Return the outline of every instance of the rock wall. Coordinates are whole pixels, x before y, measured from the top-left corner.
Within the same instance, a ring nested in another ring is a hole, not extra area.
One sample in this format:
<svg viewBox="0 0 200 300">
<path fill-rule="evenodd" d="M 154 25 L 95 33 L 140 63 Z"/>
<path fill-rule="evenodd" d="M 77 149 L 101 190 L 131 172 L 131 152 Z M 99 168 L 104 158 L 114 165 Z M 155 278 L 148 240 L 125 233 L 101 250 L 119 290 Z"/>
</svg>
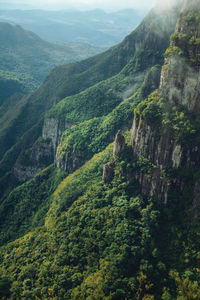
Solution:
<svg viewBox="0 0 200 300">
<path fill-rule="evenodd" d="M 184 173 L 190 172 L 192 176 L 200 170 L 200 141 L 198 136 L 192 141 L 178 142 L 171 133 L 169 129 L 161 125 L 160 127 L 147 121 L 141 116 L 135 114 L 131 134 L 131 141 L 134 155 L 144 157 L 150 160 L 155 166 L 155 170 L 150 174 L 144 174 L 142 173 L 136 174 L 136 178 L 139 182 L 141 186 L 141 191 L 143 195 L 155 197 L 167 203 L 170 189 L 176 189 L 182 192 L 187 184 L 182 182 L 178 177 L 171 177 L 164 176 L 165 169 L 180 170 Z M 176 27 L 176 33 L 172 39 L 169 51 L 170 55 L 165 60 L 165 65 L 162 70 L 159 91 L 160 98 L 165 98 L 166 107 L 162 108 L 165 110 L 181 107 L 187 111 L 189 115 L 193 114 L 195 118 L 200 112 L 200 73 L 199 64 L 200 50 L 199 46 L 200 20 L 200 15 L 198 7 L 198 1 L 185 1 L 181 14 Z M 194 178 L 193 183 L 190 183 L 193 190 L 192 194 L 194 207 L 199 206 L 200 192 L 200 185 L 196 183 Z M 174 51 L 174 47 L 181 47 L 181 54 Z M 196 46 L 191 43 L 195 40 Z M 190 17 L 192 21 L 187 21 Z"/>
<path fill-rule="evenodd" d="M 46 118 L 44 121 L 42 136 L 42 137 L 44 140 L 48 140 L 51 142 L 54 152 L 55 155 L 56 153 L 56 149 L 59 143 L 61 135 L 65 130 L 67 128 L 71 126 L 66 126 L 65 122 L 62 121 L 58 119 L 50 118 Z"/>
<path fill-rule="evenodd" d="M 165 60 L 165 66 L 162 71 L 160 89 L 161 97 L 168 98 L 170 105 L 184 105 L 191 112 L 200 111 L 200 39 L 200 14 L 199 10 L 200 4 L 198 0 L 186 0 L 176 26 L 176 34 L 171 42 L 171 48 Z"/>
<path fill-rule="evenodd" d="M 57 152 L 56 154 L 54 164 L 55 162 L 56 167 L 60 168 L 63 170 L 64 170 L 70 174 L 71 173 L 72 173 L 83 165 L 87 160 L 85 156 L 84 152 L 76 149 L 76 150 L 66 152 L 65 154 L 61 155 Z"/>
<path fill-rule="evenodd" d="M 25 182 L 25 181 L 30 179 L 37 175 L 37 174 L 48 166 L 52 163 L 53 163 L 54 157 L 54 153 L 52 145 L 49 141 L 41 139 L 39 139 L 33 146 L 32 148 L 31 148 L 20 156 L 16 163 L 14 167 L 14 175 L 20 183 L 21 182 Z"/>
</svg>

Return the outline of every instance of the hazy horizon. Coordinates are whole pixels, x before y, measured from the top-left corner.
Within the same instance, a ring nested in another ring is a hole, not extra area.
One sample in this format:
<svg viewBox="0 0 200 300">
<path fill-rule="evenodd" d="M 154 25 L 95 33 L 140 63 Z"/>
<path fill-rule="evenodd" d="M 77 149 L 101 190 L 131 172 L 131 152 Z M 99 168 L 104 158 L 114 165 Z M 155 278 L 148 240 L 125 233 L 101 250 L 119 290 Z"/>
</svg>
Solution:
<svg viewBox="0 0 200 300">
<path fill-rule="evenodd" d="M 136 9 L 147 10 L 152 8 L 155 4 L 157 0 L 144 0 L 140 1 L 136 0 L 123 0 L 125 1 L 117 0 L 66 0 L 68 1 L 62 0 L 34 0 L 34 4 L 32 0 L 8 0 L 0 2 L 0 9 L 41 9 L 50 10 L 73 9 L 86 10 L 101 9 L 107 11 L 115 11 L 123 9 L 130 9 L 128 8 Z"/>
</svg>

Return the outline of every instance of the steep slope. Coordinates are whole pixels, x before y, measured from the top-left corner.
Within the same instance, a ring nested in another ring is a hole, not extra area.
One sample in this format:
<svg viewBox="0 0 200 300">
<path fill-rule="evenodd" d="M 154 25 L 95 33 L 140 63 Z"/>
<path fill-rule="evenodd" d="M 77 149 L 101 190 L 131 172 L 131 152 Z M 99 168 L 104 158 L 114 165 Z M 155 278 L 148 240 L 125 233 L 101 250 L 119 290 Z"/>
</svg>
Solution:
<svg viewBox="0 0 200 300">
<path fill-rule="evenodd" d="M 192 185 L 195 183 L 194 178 L 199 178 L 194 175 L 199 172 L 199 106 L 199 96 L 200 92 L 199 87 L 199 55 L 200 51 L 199 44 L 200 30 L 200 23 L 199 10 L 196 10 L 197 5 L 197 1 L 185 2 L 184 7 L 178 21 L 175 33 L 171 37 L 171 45 L 167 50 L 165 54 L 165 64 L 162 70 L 160 87 L 157 93 L 141 104 L 135 111 L 135 117 L 132 132 L 132 140 L 133 148 L 136 154 L 146 157 L 157 166 L 156 172 L 147 178 L 140 178 L 141 184 L 144 179 L 144 192 L 153 196 L 161 198 L 166 202 L 168 201 L 168 195 L 171 189 L 176 190 L 181 199 L 185 193 L 183 181 L 190 180 L 191 198 L 196 188 Z M 177 198 L 177 194 L 169 196 Z M 173 175 L 173 179 L 169 174 Z"/>
<path fill-rule="evenodd" d="M 199 254 L 199 234 L 200 230 L 198 194 L 199 188 L 199 114 L 198 103 L 199 85 L 188 94 L 184 89 L 187 82 L 197 83 L 199 71 L 199 1 L 188 1 L 184 2 L 175 33 L 171 38 L 171 45 L 166 52 L 166 59 L 162 72 L 160 86 L 158 90 L 136 106 L 132 130 L 123 136 L 121 130 L 117 133 L 114 143 L 110 145 L 102 152 L 95 155 L 79 169 L 64 179 L 57 187 L 50 197 L 47 190 L 44 196 L 44 212 L 48 208 L 44 226 L 38 227 L 17 240 L 4 246 L 0 250 L 2 296 L 12 299 L 22 298 L 93 299 L 101 300 L 106 299 L 200 299 Z M 33 191 L 38 181 L 40 192 L 44 181 L 40 185 L 38 176 L 15 191 L 5 200 L 5 205 L 11 204 L 10 211 L 12 216 L 12 202 L 17 200 L 19 208 L 24 203 L 26 208 L 31 192 L 30 187 L 33 183 Z M 62 171 L 51 168 L 39 174 L 39 177 L 51 172 L 50 181 L 53 181 L 53 174 Z M 85 122 L 71 128 L 71 136 L 79 125 L 78 131 L 89 123 Z M 18 225 L 21 216 L 16 216 L 18 226 L 23 231 L 23 223 Z M 28 214 L 28 224 L 35 219 Z M 23 196 L 23 202 L 20 203 L 19 191 Z M 96 117 L 97 127 L 102 123 Z M 44 220 L 44 216 L 40 216 L 40 225 Z M 142 95 L 145 89 L 136 94 Z M 131 103 L 132 96 L 127 102 Z M 182 87 L 182 81 L 186 83 Z M 24 196 L 28 188 L 28 194 Z M 185 72 L 180 72 L 184 68 Z"/>
<path fill-rule="evenodd" d="M 36 227 L 43 225 L 45 216 L 48 211 L 50 204 L 49 198 L 56 188 L 66 175 L 65 172 L 61 171 L 60 169 L 56 169 L 52 166 L 50 166 L 29 182 L 26 183 L 13 191 L 0 205 L 1 224 L 0 243 L 1 243 L 5 240 L 11 240 L 16 237 L 20 236 Z M 6 214 L 4 213 L 6 209 Z"/>
<path fill-rule="evenodd" d="M 0 142 L 1 148 L 1 174 L 4 182 L 6 174 L 12 170 L 18 157 L 27 150 L 26 143 L 22 137 L 25 132 L 29 130 L 44 116 L 44 112 L 61 100 L 64 99 L 54 107 L 56 108 L 50 112 L 49 116 L 59 111 L 66 110 L 64 107 L 70 106 L 71 111 L 70 114 L 77 115 L 75 122 L 84 121 L 94 117 L 106 115 L 126 97 L 134 93 L 142 83 L 145 76 L 155 64 L 163 64 L 163 53 L 169 45 L 169 38 L 170 34 L 174 29 L 179 9 L 175 7 L 166 11 L 164 10 L 159 11 L 155 10 L 151 11 L 139 27 L 119 45 L 112 48 L 104 53 L 79 63 L 59 67 L 55 68 L 38 90 L 28 97 L 23 100 L 23 106 L 16 116 L 12 123 L 1 132 L 1 137 Z M 68 127 L 67 123 L 59 128 L 56 127 L 62 119 L 58 112 L 57 120 L 53 120 L 48 123 L 49 117 L 45 120 L 43 131 L 43 137 L 48 141 L 48 137 L 52 135 L 58 144 L 60 134 Z M 82 113 L 81 119 L 79 120 L 80 107 L 86 102 L 90 103 L 89 111 Z M 16 169 L 24 169 L 23 176 L 18 176 L 18 178 L 26 178 L 26 169 L 23 164 Z M 32 142 L 31 147 L 42 133 L 40 129 Z M 104 140 L 104 145 L 109 143 L 115 132 L 112 132 L 108 140 Z M 84 91 L 87 88 L 96 84 L 101 81 L 102 82 L 88 90 Z M 38 171 L 45 167 L 44 165 L 38 165 Z M 36 174 L 37 170 L 32 172 L 32 176 Z M 52 153 L 52 163 L 54 158 L 54 153 Z M 62 99 L 70 95 L 72 97 Z M 102 81 L 109 78 L 111 78 L 107 81 Z M 54 131 L 51 134 L 51 127 Z M 49 130 L 46 124 L 49 124 Z M 111 76 L 118 76 L 115 78 Z M 56 132 L 58 129 L 58 136 Z"/>
<path fill-rule="evenodd" d="M 96 54 L 102 51 L 102 50 L 83 43 L 72 43 L 65 44 L 49 42 L 43 40 L 33 33 L 25 30 L 21 26 L 16 26 L 6 23 L 0 23 L 0 66 L 0 77 L 5 79 L 16 80 L 23 86 L 24 91 L 30 91 L 38 87 L 50 70 L 54 68 L 55 66 L 80 60 Z M 3 92 L 4 94 L 6 91 L 6 85 Z M 3 100 L 2 98 L 0 104 Z"/>
<path fill-rule="evenodd" d="M 7 75 L 1 73 L 0 78 L 0 89 L 1 93 L 0 98 L 0 106 L 8 99 L 14 95 L 17 94 L 22 93 L 20 94 L 24 93 L 25 89 L 25 86 L 17 80 L 15 79 L 11 79 L 10 76 L 6 76 L 9 74 L 5 74 Z"/>
</svg>

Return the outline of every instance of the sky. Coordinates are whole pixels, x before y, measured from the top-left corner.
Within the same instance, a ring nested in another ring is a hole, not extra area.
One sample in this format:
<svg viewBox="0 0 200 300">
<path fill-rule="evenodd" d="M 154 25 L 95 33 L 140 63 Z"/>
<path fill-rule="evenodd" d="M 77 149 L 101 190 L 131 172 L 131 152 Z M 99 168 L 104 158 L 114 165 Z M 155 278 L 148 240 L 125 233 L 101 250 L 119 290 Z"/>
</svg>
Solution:
<svg viewBox="0 0 200 300">
<path fill-rule="evenodd" d="M 133 8 L 140 9 L 149 9 L 154 6 L 156 0 L 33 0 L 0 0 L 0 9 L 9 8 L 18 8 L 25 9 L 30 8 L 53 9 L 71 9 L 73 8 L 78 9 L 82 9 L 86 10 L 99 8 L 101 9 L 110 11 L 111 10 L 115 11 L 121 9 Z"/>
</svg>

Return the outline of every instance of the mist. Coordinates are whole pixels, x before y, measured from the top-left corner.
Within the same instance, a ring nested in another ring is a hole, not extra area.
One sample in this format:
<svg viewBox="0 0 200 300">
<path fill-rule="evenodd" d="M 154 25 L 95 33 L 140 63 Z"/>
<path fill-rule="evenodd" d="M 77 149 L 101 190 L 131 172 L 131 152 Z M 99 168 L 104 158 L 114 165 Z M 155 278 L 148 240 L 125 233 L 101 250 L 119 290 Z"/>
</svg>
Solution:
<svg viewBox="0 0 200 300">
<path fill-rule="evenodd" d="M 157 0 L 145 0 L 141 1 L 133 0 L 127 0 L 123 1 L 119 0 L 81 0 L 66 0 L 68 1 L 60 0 L 38 0 L 34 1 L 28 0 L 27 1 L 23 0 L 8 0 L 0 2 L 0 8 L 3 9 L 42 9 L 49 10 L 72 9 L 86 10 L 97 9 L 102 9 L 106 11 L 116 11 L 118 10 L 132 8 L 144 10 L 148 10 L 154 6 Z"/>
<path fill-rule="evenodd" d="M 184 2 L 184 0 L 169 0 L 161 1 L 157 0 L 155 4 L 156 9 L 159 10 L 165 10 L 169 9 L 173 7 L 182 6 Z"/>
</svg>

